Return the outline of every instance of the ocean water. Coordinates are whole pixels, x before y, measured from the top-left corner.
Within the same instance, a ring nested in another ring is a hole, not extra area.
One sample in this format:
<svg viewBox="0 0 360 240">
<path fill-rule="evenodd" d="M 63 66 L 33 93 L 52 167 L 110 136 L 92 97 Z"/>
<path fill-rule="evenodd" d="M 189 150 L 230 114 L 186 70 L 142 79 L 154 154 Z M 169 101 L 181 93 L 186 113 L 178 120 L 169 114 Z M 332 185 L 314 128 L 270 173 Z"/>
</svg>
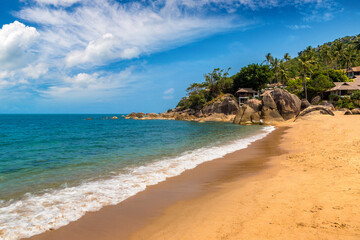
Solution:
<svg viewBox="0 0 360 240">
<path fill-rule="evenodd" d="M 202 123 L 178 121 L 154 120 L 143 121 L 122 119 L 112 120 L 105 117 L 114 115 L 0 115 L 0 239 L 15 239 L 32 236 L 50 229 L 55 229 L 78 219 L 89 211 L 96 211 L 106 205 L 116 204 L 154 184 L 193 168 L 200 164 L 223 156 L 228 153 L 247 147 L 250 143 L 262 138 L 274 129 L 273 127 L 253 126 L 241 126 L 228 123 Z M 94 120 L 84 120 L 90 117 Z"/>
</svg>

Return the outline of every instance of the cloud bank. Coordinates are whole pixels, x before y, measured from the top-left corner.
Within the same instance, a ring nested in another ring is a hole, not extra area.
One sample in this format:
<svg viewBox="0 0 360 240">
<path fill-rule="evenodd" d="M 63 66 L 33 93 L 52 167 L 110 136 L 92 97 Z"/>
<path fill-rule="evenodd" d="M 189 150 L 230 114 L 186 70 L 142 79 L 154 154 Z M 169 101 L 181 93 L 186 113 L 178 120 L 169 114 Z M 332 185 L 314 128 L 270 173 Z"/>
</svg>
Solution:
<svg viewBox="0 0 360 240">
<path fill-rule="evenodd" d="M 130 84 L 139 84 L 127 79 L 134 79 L 132 70 L 122 69 L 105 72 L 108 65 L 115 62 L 126 61 L 168 50 L 216 34 L 234 29 L 246 28 L 255 22 L 242 16 L 242 11 L 253 11 L 290 6 L 296 8 L 304 17 L 304 21 L 323 21 L 331 19 L 336 5 L 335 0 L 157 0 L 122 1 L 110 0 L 22 0 L 27 3 L 16 15 L 20 20 L 4 25 L 0 30 L 0 89 L 10 89 L 14 92 L 29 90 L 36 93 L 39 97 L 58 99 L 69 99 L 75 95 L 79 98 L 89 99 L 87 95 L 108 96 L 112 89 L 124 88 Z M 311 26 L 308 23 L 290 26 L 294 29 L 303 29 Z M 172 98 L 172 92 L 162 94 L 164 99 Z"/>
</svg>

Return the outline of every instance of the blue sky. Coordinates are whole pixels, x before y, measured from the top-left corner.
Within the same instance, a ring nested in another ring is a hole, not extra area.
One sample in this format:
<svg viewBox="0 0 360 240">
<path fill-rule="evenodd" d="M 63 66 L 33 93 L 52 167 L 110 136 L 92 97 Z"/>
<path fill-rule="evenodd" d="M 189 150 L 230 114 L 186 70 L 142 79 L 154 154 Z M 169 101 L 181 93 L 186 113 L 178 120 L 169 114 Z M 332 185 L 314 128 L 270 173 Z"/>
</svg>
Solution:
<svg viewBox="0 0 360 240">
<path fill-rule="evenodd" d="M 232 68 L 229 74 L 234 74 L 247 64 L 262 62 L 266 53 L 270 52 L 275 56 L 280 57 L 287 52 L 294 56 L 308 45 L 315 46 L 348 35 L 356 35 L 360 33 L 360 5 L 358 0 L 165 0 L 154 1 L 150 0 L 129 1 L 118 0 L 2 0 L 0 4 L 0 113 L 128 113 L 133 111 L 152 112 L 160 112 L 175 107 L 180 98 L 186 94 L 185 90 L 191 82 L 202 82 L 204 73 L 210 72 L 214 68 Z"/>
</svg>

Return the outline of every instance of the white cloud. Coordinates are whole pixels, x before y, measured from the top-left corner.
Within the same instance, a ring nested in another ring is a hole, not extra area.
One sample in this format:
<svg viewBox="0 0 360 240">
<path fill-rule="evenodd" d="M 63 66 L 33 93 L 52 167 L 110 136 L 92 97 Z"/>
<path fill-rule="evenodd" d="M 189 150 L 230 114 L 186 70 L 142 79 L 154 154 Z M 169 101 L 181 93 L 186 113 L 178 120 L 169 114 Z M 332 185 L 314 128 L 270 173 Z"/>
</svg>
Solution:
<svg viewBox="0 0 360 240">
<path fill-rule="evenodd" d="M 287 27 L 289 27 L 289 28 L 293 30 L 305 29 L 309 29 L 312 27 L 308 25 L 292 25 Z"/>
<path fill-rule="evenodd" d="M 0 69 L 10 70 L 24 67 L 29 61 L 34 60 L 30 58 L 33 55 L 30 50 L 33 44 L 38 40 L 40 35 L 35 28 L 26 26 L 18 21 L 8 24 L 4 25 L 0 30 Z"/>
<path fill-rule="evenodd" d="M 139 48 L 135 47 L 128 47 L 130 48 L 123 47 L 118 50 L 120 41 L 115 39 L 115 38 L 111 33 L 107 33 L 99 39 L 95 41 L 91 41 L 88 45 L 84 51 L 74 51 L 69 53 L 66 58 L 66 62 L 67 66 L 73 66 L 79 64 L 87 63 L 100 64 L 112 59 L 120 58 L 121 59 L 130 59 L 139 56 L 140 52 Z"/>
<path fill-rule="evenodd" d="M 95 73 L 91 74 L 85 73 L 80 73 L 72 77 L 65 77 L 63 83 L 58 85 L 52 86 L 45 90 L 39 91 L 43 97 L 55 100 L 68 102 L 73 100 L 84 101 L 93 101 L 96 99 L 102 98 L 107 99 L 120 94 L 120 90 L 127 87 L 134 81 L 133 76 L 131 76 L 133 68 L 129 67 L 123 71 L 116 73 Z"/>
<path fill-rule="evenodd" d="M 50 4 L 56 6 L 70 6 L 81 1 L 82 0 L 32 0 L 40 4 Z"/>
<path fill-rule="evenodd" d="M 25 68 L 22 69 L 22 70 L 25 75 L 26 76 L 34 79 L 38 79 L 40 76 L 45 75 L 48 71 L 48 67 L 47 65 L 43 63 L 38 63 L 40 64 L 30 64 Z"/>
<path fill-rule="evenodd" d="M 126 60 L 143 56 L 177 47 L 208 36 L 235 28 L 244 28 L 252 24 L 252 21 L 240 18 L 238 9 L 248 9 L 255 11 L 260 8 L 272 8 L 288 5 L 295 6 L 308 19 L 317 17 L 326 20 L 333 15 L 333 0 L 156 0 L 121 1 L 109 0 L 22 0 L 27 2 L 17 16 L 36 26 L 37 28 L 26 26 L 18 21 L 3 26 L 0 30 L 0 88 L 9 88 L 21 84 L 36 92 L 39 88 L 42 97 L 65 100 L 77 98 L 92 99 L 93 95 L 103 97 L 120 92 L 112 89 L 123 88 L 128 85 L 132 76 L 123 77 L 125 73 L 132 74 L 127 70 L 117 74 L 102 72 L 92 74 L 94 65 L 104 65 L 114 61 Z M 163 98 L 173 98 L 173 92 L 168 94 L 163 93 Z M 222 14 L 224 9 L 230 14 Z M 74 75 L 73 77 L 62 77 L 65 75 Z M 46 85 L 40 85 L 45 81 Z"/>
<path fill-rule="evenodd" d="M 175 89 L 174 88 L 170 88 L 166 90 L 162 93 L 165 95 L 170 95 L 174 93 Z"/>
<path fill-rule="evenodd" d="M 167 100 L 169 99 L 173 99 L 174 96 L 173 95 L 175 91 L 175 90 L 174 88 L 170 88 L 168 89 L 163 92 L 163 96 L 162 98 Z"/>
<path fill-rule="evenodd" d="M 178 4 L 172 5 L 169 0 L 163 5 L 159 3 L 148 4 L 140 2 L 120 3 L 108 0 L 84 0 L 70 11 L 60 8 L 56 8 L 46 5 L 37 5 L 24 8 L 18 14 L 19 18 L 41 25 L 41 34 L 47 54 L 63 60 L 63 64 L 68 67 L 83 65 L 101 65 L 113 60 L 121 60 L 135 58 L 141 55 L 154 53 L 187 43 L 196 39 L 205 37 L 212 34 L 228 30 L 234 27 L 245 26 L 251 23 L 244 21 L 239 23 L 234 21 L 234 16 L 226 16 L 216 17 L 194 12 L 190 13 L 182 11 Z"/>
</svg>

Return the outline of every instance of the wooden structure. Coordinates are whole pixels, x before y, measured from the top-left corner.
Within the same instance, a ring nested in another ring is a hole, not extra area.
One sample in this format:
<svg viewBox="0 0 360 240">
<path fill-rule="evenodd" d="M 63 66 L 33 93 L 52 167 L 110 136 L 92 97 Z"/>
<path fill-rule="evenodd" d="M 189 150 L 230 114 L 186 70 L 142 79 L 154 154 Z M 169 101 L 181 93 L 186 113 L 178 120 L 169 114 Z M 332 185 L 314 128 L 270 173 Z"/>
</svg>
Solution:
<svg viewBox="0 0 360 240">
<path fill-rule="evenodd" d="M 236 97 L 238 98 L 239 104 L 240 106 L 246 103 L 250 98 L 254 98 L 259 96 L 259 93 L 251 88 L 240 88 L 236 93 Z"/>
</svg>

